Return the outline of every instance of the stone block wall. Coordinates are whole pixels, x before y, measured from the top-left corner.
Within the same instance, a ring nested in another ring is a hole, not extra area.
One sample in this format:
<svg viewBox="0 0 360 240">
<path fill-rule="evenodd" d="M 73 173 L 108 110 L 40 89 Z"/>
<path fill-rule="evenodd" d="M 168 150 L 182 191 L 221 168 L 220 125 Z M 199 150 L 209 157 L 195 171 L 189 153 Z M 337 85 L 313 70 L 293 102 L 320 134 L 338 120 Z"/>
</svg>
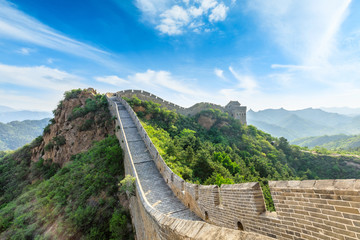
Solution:
<svg viewBox="0 0 360 240">
<path fill-rule="evenodd" d="M 270 213 L 266 211 L 263 195 L 259 183 L 250 183 L 216 186 L 205 186 L 188 183 L 172 172 L 160 155 L 149 137 L 129 105 L 124 100 L 120 99 L 130 113 L 159 171 L 168 185 L 179 199 L 196 214 L 209 224 L 200 229 L 211 229 L 215 226 L 219 227 L 216 231 L 226 228 L 232 233 L 229 228 L 236 232 L 247 234 L 251 232 L 263 235 L 260 239 L 274 238 L 279 239 L 300 239 L 351 240 L 360 239 L 360 180 L 320 180 L 298 181 L 274 181 L 268 182 L 277 212 Z M 145 201 L 139 201 L 136 209 L 143 209 L 148 216 L 144 221 L 154 221 L 161 230 L 163 226 L 151 214 L 151 206 L 147 206 Z M 126 162 L 125 167 L 129 172 L 134 171 L 130 164 Z M 137 200 L 145 198 L 139 190 Z M 120 144 L 125 136 L 119 134 Z M 244 239 L 241 233 L 237 239 Z M 198 222 L 188 221 L 190 225 Z M 126 160 L 131 162 L 130 155 Z M 136 216 L 140 214 L 131 212 Z M 209 237 L 204 239 L 214 239 Z"/>
</svg>

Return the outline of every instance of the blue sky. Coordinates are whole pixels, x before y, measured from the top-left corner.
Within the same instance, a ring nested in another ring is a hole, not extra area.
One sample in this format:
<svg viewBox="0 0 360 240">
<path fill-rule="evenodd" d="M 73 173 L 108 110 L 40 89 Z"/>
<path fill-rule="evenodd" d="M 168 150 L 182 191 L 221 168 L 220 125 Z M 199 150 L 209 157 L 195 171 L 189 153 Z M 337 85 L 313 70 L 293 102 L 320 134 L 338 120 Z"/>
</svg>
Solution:
<svg viewBox="0 0 360 240">
<path fill-rule="evenodd" d="M 200 101 L 212 102 L 224 105 L 230 100 L 237 100 L 252 109 L 278 108 L 297 109 L 311 107 L 359 107 L 360 91 L 360 1 L 342 0 L 266 0 L 117 0 L 89 1 L 0 0 L 0 104 L 20 109 L 53 110 L 65 90 L 92 87 L 103 93 L 129 89 L 144 89 L 185 107 Z"/>
</svg>

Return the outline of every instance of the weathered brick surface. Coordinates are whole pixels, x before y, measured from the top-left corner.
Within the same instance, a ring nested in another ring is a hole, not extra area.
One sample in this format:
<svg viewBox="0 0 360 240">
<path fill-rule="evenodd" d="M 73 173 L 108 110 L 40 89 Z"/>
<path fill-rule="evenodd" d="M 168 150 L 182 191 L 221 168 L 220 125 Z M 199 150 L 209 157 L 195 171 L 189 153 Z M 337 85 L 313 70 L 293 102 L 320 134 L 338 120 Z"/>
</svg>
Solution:
<svg viewBox="0 0 360 240">
<path fill-rule="evenodd" d="M 176 197 L 183 203 L 184 207 L 189 208 L 206 222 L 194 221 L 168 216 L 160 212 L 147 203 L 145 194 L 138 190 L 137 197 L 133 197 L 131 201 L 131 211 L 138 239 L 265 239 L 269 238 L 284 239 L 360 239 L 360 180 L 317 180 L 295 181 L 270 181 L 269 186 L 275 204 L 276 212 L 270 213 L 266 211 L 261 186 L 257 183 L 250 183 L 216 186 L 205 186 L 187 183 L 171 171 L 161 157 L 130 107 L 126 108 L 133 119 L 134 123 L 166 185 L 171 189 Z M 131 162 L 130 154 L 125 150 L 125 170 L 134 176 L 135 170 Z M 125 133 L 116 132 L 122 147 L 126 149 Z M 126 103 L 121 99 L 117 99 L 121 101 L 126 107 Z M 246 231 L 240 231 L 236 229 L 243 229 Z M 251 236 L 250 232 L 256 234 Z"/>
</svg>

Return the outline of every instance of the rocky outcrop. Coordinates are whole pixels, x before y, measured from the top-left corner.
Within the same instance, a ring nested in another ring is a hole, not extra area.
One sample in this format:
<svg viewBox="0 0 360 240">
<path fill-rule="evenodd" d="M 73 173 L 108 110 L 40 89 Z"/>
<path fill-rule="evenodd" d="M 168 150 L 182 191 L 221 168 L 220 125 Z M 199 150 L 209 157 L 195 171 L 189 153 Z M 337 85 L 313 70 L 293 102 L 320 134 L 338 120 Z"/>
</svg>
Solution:
<svg viewBox="0 0 360 240">
<path fill-rule="evenodd" d="M 32 150 L 32 161 L 37 161 L 41 158 L 47 160 L 51 159 L 52 161 L 61 165 L 69 161 L 72 155 L 87 151 L 91 147 L 93 142 L 101 140 L 109 134 L 113 134 L 115 129 L 114 122 L 111 118 L 107 108 L 99 106 L 94 110 L 86 112 L 86 103 L 90 98 L 96 103 L 96 91 L 92 89 L 82 90 L 75 98 L 65 99 L 61 101 L 58 107 L 54 112 L 55 116 L 51 123 L 44 131 L 43 140 L 41 144 Z M 78 113 L 74 118 L 74 112 L 79 109 L 85 110 L 80 114 Z"/>
</svg>

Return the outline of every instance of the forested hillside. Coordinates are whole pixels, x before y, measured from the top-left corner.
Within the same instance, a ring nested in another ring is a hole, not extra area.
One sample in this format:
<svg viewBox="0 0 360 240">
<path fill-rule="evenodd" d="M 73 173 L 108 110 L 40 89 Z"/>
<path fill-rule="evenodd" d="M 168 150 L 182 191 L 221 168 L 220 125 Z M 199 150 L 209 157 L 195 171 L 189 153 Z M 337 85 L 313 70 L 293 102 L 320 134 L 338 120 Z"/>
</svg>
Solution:
<svg viewBox="0 0 360 240">
<path fill-rule="evenodd" d="M 51 118 L 47 118 L 40 120 L 27 120 L 19 122 L 20 121 L 13 121 L 9 123 L 5 124 L 0 122 L 0 151 L 7 150 L 14 150 L 24 145 L 29 143 L 38 136 L 42 134 L 43 130 L 48 123 Z"/>
<path fill-rule="evenodd" d="M 315 155 L 301 151 L 299 147 L 290 145 L 285 138 L 275 138 L 270 135 L 259 130 L 253 126 L 243 126 L 240 122 L 217 110 L 211 110 L 204 111 L 194 117 L 187 117 L 162 108 L 157 104 L 139 99 L 135 97 L 127 100 L 142 121 L 145 128 L 167 163 L 172 170 L 184 179 L 190 182 L 205 184 L 226 184 L 258 181 L 262 184 L 265 196 L 270 194 L 266 185 L 268 180 L 301 179 L 323 179 L 360 178 L 360 171 L 352 166 L 360 163 L 358 158 Z M 266 197 L 268 206 L 271 201 Z M 272 205 L 267 207 L 272 210 Z"/>
<path fill-rule="evenodd" d="M 324 135 L 326 136 L 313 137 L 303 138 L 294 140 L 292 143 L 297 145 L 299 146 L 312 148 L 317 147 L 321 148 L 325 148 L 329 150 L 345 151 L 352 152 L 359 152 L 360 148 L 360 135 L 334 135 L 330 136 Z"/>
<path fill-rule="evenodd" d="M 131 223 L 125 195 L 119 191 L 118 184 L 124 177 L 122 150 L 114 134 L 114 124 L 107 107 L 107 102 L 105 96 L 97 94 L 93 89 L 87 90 L 75 90 L 65 93 L 65 98 L 54 112 L 56 116 L 45 129 L 43 136 L 38 137 L 31 143 L 14 152 L 6 153 L 0 151 L 0 239 L 133 239 Z M 74 143 L 81 142 L 80 146 Z"/>
</svg>

